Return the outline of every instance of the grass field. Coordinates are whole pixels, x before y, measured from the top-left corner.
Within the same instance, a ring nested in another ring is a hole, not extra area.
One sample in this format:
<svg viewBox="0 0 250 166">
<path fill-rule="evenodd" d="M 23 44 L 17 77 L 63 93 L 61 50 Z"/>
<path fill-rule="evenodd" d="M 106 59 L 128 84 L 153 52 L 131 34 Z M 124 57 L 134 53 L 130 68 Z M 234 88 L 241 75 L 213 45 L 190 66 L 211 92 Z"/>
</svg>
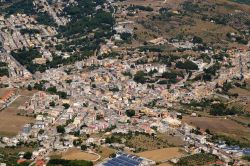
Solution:
<svg viewBox="0 0 250 166">
<path fill-rule="evenodd" d="M 167 148 L 155 150 L 142 152 L 141 153 L 137 153 L 138 156 L 150 159 L 157 162 L 169 160 L 173 158 L 178 158 L 183 156 L 184 154 L 181 150 L 180 148 L 176 147 L 172 148 Z"/>
<path fill-rule="evenodd" d="M 246 141 L 250 142 L 250 132 L 249 128 L 245 127 L 242 125 L 232 120 L 228 119 L 221 118 L 199 117 L 193 117 L 185 116 L 187 117 L 183 117 L 183 122 L 185 122 L 189 124 L 194 126 L 199 127 L 202 129 L 208 129 L 213 133 L 225 135 L 241 141 Z"/>
<path fill-rule="evenodd" d="M 17 134 L 22 128 L 26 123 L 30 123 L 33 122 L 33 118 L 30 117 L 20 116 L 17 115 L 18 111 L 18 107 L 23 104 L 30 99 L 30 98 L 34 93 L 34 91 L 20 90 L 19 92 L 20 96 L 14 102 L 9 105 L 9 107 L 0 112 L 0 136 L 13 136 Z M 1 88 L 0 93 L 1 93 L 5 90 Z"/>
</svg>

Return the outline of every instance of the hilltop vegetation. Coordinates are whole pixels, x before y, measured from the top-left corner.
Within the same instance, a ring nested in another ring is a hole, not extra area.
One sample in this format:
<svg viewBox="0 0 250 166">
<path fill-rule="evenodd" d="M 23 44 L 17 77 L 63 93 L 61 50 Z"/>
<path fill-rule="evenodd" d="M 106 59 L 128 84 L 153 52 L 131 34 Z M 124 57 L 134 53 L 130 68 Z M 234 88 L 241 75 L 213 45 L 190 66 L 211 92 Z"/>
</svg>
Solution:
<svg viewBox="0 0 250 166">
<path fill-rule="evenodd" d="M 231 0 L 234 2 L 245 4 L 250 5 L 250 1 L 248 0 Z"/>
<path fill-rule="evenodd" d="M 152 4 L 148 5 L 156 12 L 152 13 L 147 12 L 144 18 L 144 14 L 140 14 L 140 20 L 138 20 L 132 16 L 127 16 L 131 18 L 138 22 L 138 30 L 135 31 L 138 40 L 142 42 L 146 39 L 150 39 L 158 37 L 163 37 L 168 39 L 175 38 L 182 39 L 188 36 L 197 36 L 202 43 L 209 45 L 219 46 L 220 47 L 231 46 L 231 44 L 236 42 L 244 46 L 250 38 L 247 32 L 250 28 L 250 7 L 246 5 L 242 5 L 241 3 L 249 4 L 249 1 L 239 0 L 235 0 L 235 2 L 229 1 L 220 0 L 216 1 L 212 0 L 198 2 L 193 0 L 187 1 L 178 1 L 174 2 L 170 1 L 165 4 L 161 3 L 157 5 Z M 230 38 L 226 35 L 234 32 L 235 36 Z M 147 2 L 144 6 L 148 6 Z M 130 6 L 133 6 L 131 1 Z"/>
</svg>

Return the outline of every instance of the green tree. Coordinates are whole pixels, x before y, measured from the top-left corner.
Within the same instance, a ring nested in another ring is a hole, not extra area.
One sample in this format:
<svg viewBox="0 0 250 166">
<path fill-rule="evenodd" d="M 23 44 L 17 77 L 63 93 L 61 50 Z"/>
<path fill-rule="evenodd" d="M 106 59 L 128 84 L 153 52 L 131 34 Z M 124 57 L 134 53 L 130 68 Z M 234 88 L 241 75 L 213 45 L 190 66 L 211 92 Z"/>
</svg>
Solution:
<svg viewBox="0 0 250 166">
<path fill-rule="evenodd" d="M 198 70 L 198 65 L 193 62 L 189 60 L 187 60 L 184 62 L 179 61 L 176 63 L 176 67 L 181 69 L 192 70 Z"/>
<path fill-rule="evenodd" d="M 126 115 L 129 117 L 131 117 L 135 115 L 135 110 L 129 109 L 130 110 L 126 110 Z"/>
<path fill-rule="evenodd" d="M 138 71 L 134 76 L 134 81 L 138 83 L 144 84 L 145 83 L 147 79 L 145 78 L 146 74 L 142 71 Z"/>
<path fill-rule="evenodd" d="M 65 109 L 67 109 L 71 106 L 67 103 L 64 103 L 63 105 Z"/>
<path fill-rule="evenodd" d="M 198 37 L 199 36 L 194 36 L 193 39 L 192 43 L 193 42 L 195 45 L 196 43 L 199 44 L 203 43 L 203 42 L 202 38 Z"/>
<path fill-rule="evenodd" d="M 32 89 L 31 85 L 29 84 L 27 88 L 30 92 Z"/>
<path fill-rule="evenodd" d="M 28 160 L 31 159 L 32 155 L 32 153 L 30 152 L 25 152 L 23 156 L 23 158 L 28 159 Z"/>
<path fill-rule="evenodd" d="M 50 93 L 53 94 L 57 93 L 57 89 L 54 85 L 53 87 L 50 87 L 46 90 Z"/>
<path fill-rule="evenodd" d="M 61 125 L 60 125 L 58 126 L 57 127 L 57 132 L 63 134 L 65 133 L 65 127 Z"/>
<path fill-rule="evenodd" d="M 84 151 L 88 148 L 87 147 L 86 145 L 81 145 L 81 150 Z"/>
<path fill-rule="evenodd" d="M 56 102 L 52 101 L 48 104 L 52 107 L 55 107 L 55 103 Z"/>
</svg>

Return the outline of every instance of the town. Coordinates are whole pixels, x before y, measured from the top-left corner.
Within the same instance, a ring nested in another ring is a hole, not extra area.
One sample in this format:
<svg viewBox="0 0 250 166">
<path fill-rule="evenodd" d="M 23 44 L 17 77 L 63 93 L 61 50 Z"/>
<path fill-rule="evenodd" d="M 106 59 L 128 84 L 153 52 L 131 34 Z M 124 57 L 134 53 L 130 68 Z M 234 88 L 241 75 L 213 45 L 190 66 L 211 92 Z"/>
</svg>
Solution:
<svg viewBox="0 0 250 166">
<path fill-rule="evenodd" d="M 197 34 L 180 34 L 169 37 L 168 31 L 163 32 L 162 26 L 150 25 L 150 21 L 161 24 L 167 20 L 177 27 L 179 17 L 190 17 L 190 6 L 196 3 L 192 1 L 178 5 L 172 2 L 156 0 L 118 1 L 73 0 L 69 1 L 30 0 L 13 3 L 6 0 L 0 4 L 4 6 L 0 16 L 0 39 L 1 43 L 0 62 L 0 155 L 0 165 L 80 165 L 116 166 L 139 165 L 249 165 L 250 153 L 250 121 L 249 117 L 250 83 L 250 34 L 250 26 L 242 25 L 241 29 L 246 28 L 239 33 L 232 29 L 224 35 L 228 45 L 218 45 Z M 221 25 L 216 18 L 202 18 L 203 21 L 214 27 Z M 236 15 L 250 8 L 247 4 L 237 10 L 229 11 Z M 205 2 L 197 6 L 197 10 L 207 7 Z M 242 15 L 250 20 L 250 12 Z M 235 2 L 227 2 L 235 4 L 240 5 Z"/>
</svg>

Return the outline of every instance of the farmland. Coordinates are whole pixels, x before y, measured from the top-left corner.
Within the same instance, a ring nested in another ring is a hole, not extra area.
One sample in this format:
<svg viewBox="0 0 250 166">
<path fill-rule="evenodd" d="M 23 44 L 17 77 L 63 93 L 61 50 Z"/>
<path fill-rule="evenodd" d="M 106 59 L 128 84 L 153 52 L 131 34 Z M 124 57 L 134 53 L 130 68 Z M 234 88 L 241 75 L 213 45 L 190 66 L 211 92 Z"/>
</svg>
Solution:
<svg viewBox="0 0 250 166">
<path fill-rule="evenodd" d="M 199 153 L 201 154 L 196 154 L 189 156 L 184 157 L 179 160 L 177 164 L 179 166 L 183 166 L 183 165 L 187 166 L 200 165 L 207 165 L 209 163 L 213 163 L 217 161 L 217 156 L 211 155 L 213 154 Z"/>
<path fill-rule="evenodd" d="M 250 91 L 247 89 L 238 88 L 234 88 L 230 90 L 231 93 L 235 93 L 239 95 L 238 99 L 239 98 L 241 100 L 240 103 L 242 103 L 244 106 L 245 111 L 249 113 L 250 111 L 250 100 L 249 102 L 250 95 Z"/>
</svg>

